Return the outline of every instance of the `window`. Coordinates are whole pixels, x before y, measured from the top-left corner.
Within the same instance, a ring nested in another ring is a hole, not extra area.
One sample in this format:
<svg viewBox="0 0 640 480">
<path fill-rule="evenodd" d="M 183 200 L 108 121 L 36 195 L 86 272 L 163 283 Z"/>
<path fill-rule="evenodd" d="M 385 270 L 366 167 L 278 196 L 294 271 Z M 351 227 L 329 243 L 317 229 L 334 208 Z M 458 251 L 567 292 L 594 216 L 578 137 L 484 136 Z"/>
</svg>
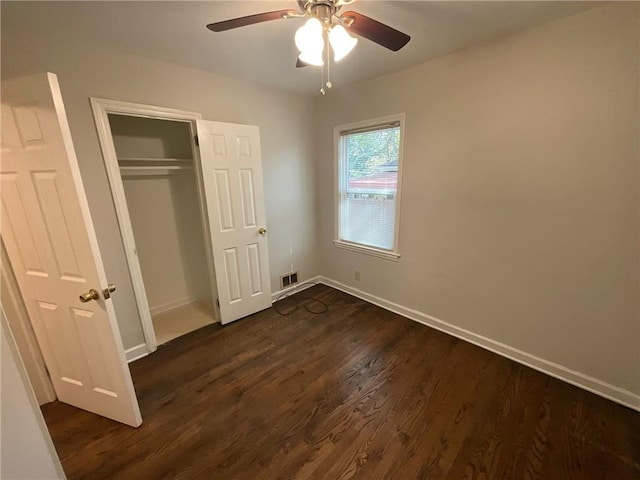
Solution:
<svg viewBox="0 0 640 480">
<path fill-rule="evenodd" d="M 398 259 L 398 220 L 404 114 L 390 117 L 337 127 L 335 133 L 337 152 L 337 184 L 338 182 L 336 245 L 342 247 L 391 259 Z"/>
</svg>

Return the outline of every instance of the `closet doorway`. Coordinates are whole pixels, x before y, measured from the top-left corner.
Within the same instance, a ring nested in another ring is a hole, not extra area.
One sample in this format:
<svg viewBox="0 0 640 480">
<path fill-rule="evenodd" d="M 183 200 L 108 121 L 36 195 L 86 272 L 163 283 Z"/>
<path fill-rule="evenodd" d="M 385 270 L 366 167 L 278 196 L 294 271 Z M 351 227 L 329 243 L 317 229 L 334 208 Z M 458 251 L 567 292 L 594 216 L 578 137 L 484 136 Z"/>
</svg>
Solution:
<svg viewBox="0 0 640 480">
<path fill-rule="evenodd" d="M 99 99 L 91 99 L 128 262 L 146 342 L 146 353 L 154 352 L 157 346 L 209 324 L 219 321 L 216 280 L 198 151 L 195 141 L 196 121 L 201 118 L 200 114 Z"/>
</svg>

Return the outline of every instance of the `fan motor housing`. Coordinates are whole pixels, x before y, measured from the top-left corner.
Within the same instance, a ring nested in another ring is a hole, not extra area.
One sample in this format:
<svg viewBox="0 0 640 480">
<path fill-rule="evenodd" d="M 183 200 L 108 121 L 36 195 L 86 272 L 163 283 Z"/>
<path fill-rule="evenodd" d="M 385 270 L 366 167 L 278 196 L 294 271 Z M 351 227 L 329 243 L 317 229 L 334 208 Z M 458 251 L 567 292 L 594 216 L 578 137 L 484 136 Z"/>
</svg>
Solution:
<svg viewBox="0 0 640 480">
<path fill-rule="evenodd" d="M 333 16 L 336 14 L 337 8 L 334 2 L 330 0 L 314 0 L 316 1 L 311 1 L 306 4 L 305 9 L 311 16 L 318 19 L 325 24 L 330 24 Z"/>
</svg>

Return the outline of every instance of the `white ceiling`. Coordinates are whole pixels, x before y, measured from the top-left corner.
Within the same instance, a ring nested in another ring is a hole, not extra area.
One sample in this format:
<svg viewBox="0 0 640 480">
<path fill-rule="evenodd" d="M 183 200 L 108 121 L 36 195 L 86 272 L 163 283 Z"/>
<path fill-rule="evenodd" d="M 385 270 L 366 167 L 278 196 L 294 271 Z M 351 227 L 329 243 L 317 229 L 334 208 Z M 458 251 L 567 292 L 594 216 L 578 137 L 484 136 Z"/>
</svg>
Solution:
<svg viewBox="0 0 640 480">
<path fill-rule="evenodd" d="M 266 11 L 298 7 L 294 0 L 250 1 L 237 0 L 233 1 L 145 1 L 1 2 L 2 32 L 14 29 L 27 29 L 47 35 L 68 35 L 88 41 L 110 45 L 124 51 L 188 66 L 236 78 L 302 92 L 318 92 L 320 79 L 317 67 L 295 68 L 296 50 L 293 41 L 294 32 L 302 23 L 301 19 L 278 20 L 220 33 L 209 32 L 205 27 L 207 23 Z M 396 1 L 362 0 L 342 10 L 353 9 L 409 34 L 412 38 L 408 45 L 398 52 L 392 52 L 362 38 L 353 52 L 339 64 L 332 65 L 332 80 L 335 85 L 352 83 L 394 72 L 461 48 L 582 11 L 600 4 L 595 2 L 561 1 L 464 1 Z"/>
</svg>

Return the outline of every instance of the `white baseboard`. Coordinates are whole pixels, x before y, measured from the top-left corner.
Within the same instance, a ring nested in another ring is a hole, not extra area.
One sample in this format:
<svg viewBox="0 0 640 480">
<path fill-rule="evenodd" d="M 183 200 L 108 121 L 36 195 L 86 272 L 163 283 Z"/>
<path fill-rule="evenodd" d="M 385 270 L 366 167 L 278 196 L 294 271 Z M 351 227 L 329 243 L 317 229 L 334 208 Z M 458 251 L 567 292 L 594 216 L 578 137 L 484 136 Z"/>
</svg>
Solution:
<svg viewBox="0 0 640 480">
<path fill-rule="evenodd" d="M 146 343 L 140 344 L 125 350 L 125 355 L 128 363 L 132 362 L 148 355 L 149 354 Z"/>
<path fill-rule="evenodd" d="M 154 306 L 149 309 L 152 316 L 160 314 L 195 302 L 201 299 L 203 297 L 187 297 L 175 300 L 159 305 Z"/>
<path fill-rule="evenodd" d="M 337 289 L 385 309 L 473 344 L 549 375 L 618 403 L 640 412 L 640 395 L 590 376 L 509 346 L 505 344 L 456 326 L 434 317 L 381 298 L 323 276 L 318 276 L 316 281 Z"/>
<path fill-rule="evenodd" d="M 304 290 L 312 286 L 317 283 L 325 283 L 321 281 L 322 277 L 318 275 L 309 279 L 286 288 L 272 293 L 272 302 L 275 302 L 278 298 L 282 299 L 290 295 Z"/>
</svg>

